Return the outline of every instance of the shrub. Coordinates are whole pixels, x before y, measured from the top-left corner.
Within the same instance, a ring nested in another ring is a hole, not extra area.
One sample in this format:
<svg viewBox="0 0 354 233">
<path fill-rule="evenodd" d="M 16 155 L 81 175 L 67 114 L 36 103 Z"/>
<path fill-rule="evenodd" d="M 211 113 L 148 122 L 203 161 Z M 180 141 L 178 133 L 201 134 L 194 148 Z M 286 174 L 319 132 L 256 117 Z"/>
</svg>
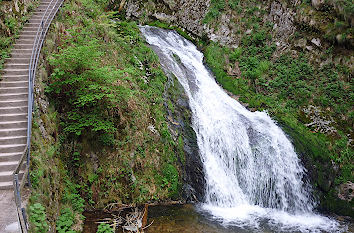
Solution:
<svg viewBox="0 0 354 233">
<path fill-rule="evenodd" d="M 66 208 L 61 211 L 61 215 L 59 217 L 56 222 L 56 229 L 58 233 L 76 233 L 76 231 L 69 229 L 74 225 L 75 217 L 74 219 L 74 214 L 70 208 Z"/>
<path fill-rule="evenodd" d="M 34 232 L 39 233 L 44 233 L 48 232 L 49 228 L 48 223 L 47 225 L 45 209 L 40 203 L 35 203 L 29 207 L 29 219 L 31 224 L 31 228 L 32 228 Z"/>
<path fill-rule="evenodd" d="M 98 138 L 102 144 L 114 144 L 114 134 L 119 117 L 118 113 L 125 105 L 123 98 L 130 93 L 128 90 L 119 85 L 112 85 L 117 79 L 123 75 L 123 72 L 108 66 L 101 66 L 100 62 L 100 58 L 103 54 L 98 44 L 97 40 L 77 35 L 75 45 L 60 49 L 59 53 L 54 55 L 50 61 L 51 65 L 55 67 L 54 71 L 51 75 L 51 79 L 47 90 L 56 102 L 60 112 L 65 112 L 66 115 L 62 124 L 64 132 L 74 138 L 80 136 L 84 132 L 94 138 Z"/>
<path fill-rule="evenodd" d="M 97 233 L 114 233 L 114 231 L 111 226 L 107 223 L 100 223 L 96 232 Z"/>
</svg>

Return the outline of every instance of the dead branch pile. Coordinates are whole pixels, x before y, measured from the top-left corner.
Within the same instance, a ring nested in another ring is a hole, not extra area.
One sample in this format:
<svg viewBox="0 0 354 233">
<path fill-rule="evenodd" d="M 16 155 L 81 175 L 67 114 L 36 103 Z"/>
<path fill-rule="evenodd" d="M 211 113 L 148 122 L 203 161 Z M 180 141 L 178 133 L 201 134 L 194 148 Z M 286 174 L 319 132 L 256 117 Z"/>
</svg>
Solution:
<svg viewBox="0 0 354 233">
<path fill-rule="evenodd" d="M 103 219 L 98 222 L 97 223 L 97 224 L 104 223 L 108 223 L 116 232 L 121 229 L 123 232 L 136 233 L 144 233 L 144 230 L 151 226 L 153 222 L 151 222 L 148 226 L 147 223 L 147 219 L 148 205 L 145 205 L 140 211 L 138 207 L 132 208 L 134 207 L 126 206 L 119 208 L 119 211 L 114 214 L 112 214 L 112 217 Z"/>
</svg>

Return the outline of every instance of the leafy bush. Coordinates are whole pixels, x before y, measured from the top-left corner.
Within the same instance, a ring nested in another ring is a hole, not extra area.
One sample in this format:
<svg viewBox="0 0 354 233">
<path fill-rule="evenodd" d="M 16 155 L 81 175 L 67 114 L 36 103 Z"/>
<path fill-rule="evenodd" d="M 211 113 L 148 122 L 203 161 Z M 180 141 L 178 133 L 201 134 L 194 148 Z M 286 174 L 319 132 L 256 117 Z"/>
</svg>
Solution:
<svg viewBox="0 0 354 233">
<path fill-rule="evenodd" d="M 225 0 L 211 0 L 210 6 L 209 10 L 204 19 L 204 23 L 208 23 L 219 16 L 224 10 L 226 5 Z"/>
<path fill-rule="evenodd" d="M 97 233 L 114 233 L 114 231 L 110 225 L 106 223 L 100 223 L 96 232 Z"/>
<path fill-rule="evenodd" d="M 100 58 L 103 54 L 100 48 L 97 40 L 87 37 L 81 35 L 77 35 L 75 46 L 60 49 L 59 53 L 55 54 L 50 61 L 51 65 L 55 67 L 54 71 L 51 75 L 51 79 L 47 90 L 54 100 L 55 98 L 59 111 L 67 113 L 63 123 L 63 129 L 65 133 L 74 138 L 81 135 L 85 132 L 93 138 L 98 137 L 102 144 L 107 144 L 109 145 L 114 143 L 114 135 L 119 117 L 118 113 L 126 104 L 122 101 L 124 97 L 128 95 L 130 91 L 119 85 L 112 85 L 117 79 L 124 75 L 123 72 L 108 66 L 100 66 Z"/>
<path fill-rule="evenodd" d="M 343 131 L 349 133 L 347 127 L 342 129 L 341 125 L 353 125 L 353 112 L 351 108 L 352 102 L 351 85 L 349 79 L 344 77 L 351 77 L 347 67 L 328 65 L 321 67 L 314 67 L 303 53 L 294 58 L 288 54 L 284 54 L 279 57 L 273 57 L 276 46 L 271 44 L 266 30 L 271 28 L 258 25 L 251 35 L 244 35 L 241 41 L 241 46 L 234 51 L 220 46 L 215 43 L 210 43 L 205 49 L 205 57 L 207 63 L 214 73 L 218 82 L 227 90 L 239 96 L 241 101 L 248 103 L 250 108 L 257 108 L 258 110 L 267 109 L 270 114 L 277 119 L 287 124 L 291 123 L 295 135 L 302 134 L 304 139 L 298 140 L 300 147 L 306 140 L 309 147 L 301 151 L 309 151 L 308 156 L 326 163 L 331 159 L 341 166 L 341 174 L 337 178 L 337 183 L 354 179 L 351 172 L 353 162 L 347 156 L 353 152 L 348 145 L 349 139 L 341 135 L 339 141 L 331 137 L 313 133 L 304 124 L 304 117 L 301 113 L 302 109 L 312 103 L 324 109 L 331 109 L 325 114 L 336 119 L 339 134 Z M 226 70 L 225 53 L 231 62 L 237 61 L 241 72 L 241 78 L 236 79 L 227 75 Z M 347 119 L 346 123 L 341 121 Z"/>
<path fill-rule="evenodd" d="M 81 213 L 84 211 L 85 201 L 79 194 L 78 188 L 80 188 L 80 185 L 76 184 L 73 184 L 71 181 L 67 180 L 66 183 L 66 188 L 64 189 L 63 202 L 72 206 L 74 211 L 78 211 L 76 212 Z"/>
<path fill-rule="evenodd" d="M 163 179 L 164 185 L 167 185 L 170 195 L 170 197 L 176 197 L 178 196 L 179 186 L 179 176 L 178 171 L 175 166 L 171 165 L 173 164 L 168 164 L 164 167 L 163 171 L 163 175 L 164 175 Z"/>
<path fill-rule="evenodd" d="M 71 229 L 71 228 L 74 224 L 75 219 L 74 214 L 70 208 L 66 208 L 61 211 L 61 215 L 59 217 L 56 222 L 56 229 L 58 233 L 76 233 L 76 231 L 72 230 Z"/>
<path fill-rule="evenodd" d="M 39 203 L 35 203 L 29 206 L 29 220 L 31 224 L 31 228 L 32 228 L 34 232 L 39 233 L 47 233 L 49 229 L 48 222 L 47 224 L 46 217 L 45 208 Z"/>
</svg>

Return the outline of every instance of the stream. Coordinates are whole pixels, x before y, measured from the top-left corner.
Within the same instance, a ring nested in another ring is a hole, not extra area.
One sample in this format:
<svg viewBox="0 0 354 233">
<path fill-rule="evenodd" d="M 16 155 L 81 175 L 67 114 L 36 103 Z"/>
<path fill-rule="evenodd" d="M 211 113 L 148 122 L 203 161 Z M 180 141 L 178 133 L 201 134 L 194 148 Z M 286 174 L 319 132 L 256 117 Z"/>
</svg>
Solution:
<svg viewBox="0 0 354 233">
<path fill-rule="evenodd" d="M 189 99 L 189 103 L 192 111 L 192 120 L 193 128 L 196 133 L 199 150 L 204 168 L 206 183 L 206 190 L 205 201 L 197 208 L 200 213 L 207 214 L 223 225 L 248 229 L 271 229 L 271 231 L 315 232 L 338 232 L 345 231 L 345 227 L 337 221 L 319 214 L 314 211 L 317 204 L 312 195 L 312 187 L 306 180 L 306 171 L 299 159 L 292 144 L 280 127 L 272 120 L 266 112 L 251 112 L 227 94 L 216 82 L 212 74 L 203 63 L 203 55 L 194 44 L 184 38 L 174 31 L 143 25 L 140 29 L 147 42 L 159 57 L 161 65 L 166 73 L 172 73 L 182 85 Z"/>
<path fill-rule="evenodd" d="M 174 232 L 179 233 L 185 232 L 192 233 L 273 232 L 353 232 L 353 226 L 352 221 L 339 216 L 326 216 L 315 211 L 317 203 L 313 196 L 311 184 L 306 181 L 306 170 L 302 165 L 292 144 L 280 127 L 272 120 L 266 112 L 251 112 L 230 96 L 216 83 L 212 73 L 203 65 L 203 55 L 192 43 L 173 31 L 142 25 L 140 29 L 147 42 L 159 57 L 161 65 L 168 76 L 174 75 L 183 87 L 188 97 L 192 115 L 192 125 L 197 137 L 197 141 L 205 175 L 206 187 L 204 202 L 193 205 L 188 204 L 184 205 L 152 206 L 148 208 L 148 224 L 153 223 L 146 231 L 152 233 Z M 96 221 L 108 215 L 97 212 L 85 212 L 86 219 L 84 232 L 94 232 L 97 226 Z"/>
</svg>

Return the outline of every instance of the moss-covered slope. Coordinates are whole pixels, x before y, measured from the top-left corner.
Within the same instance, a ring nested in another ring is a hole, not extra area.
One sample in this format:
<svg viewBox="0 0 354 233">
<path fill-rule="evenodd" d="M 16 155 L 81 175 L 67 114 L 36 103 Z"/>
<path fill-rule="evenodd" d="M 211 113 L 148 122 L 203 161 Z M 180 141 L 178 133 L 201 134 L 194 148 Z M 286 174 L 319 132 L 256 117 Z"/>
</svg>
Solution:
<svg viewBox="0 0 354 233">
<path fill-rule="evenodd" d="M 145 1 L 135 0 L 130 2 L 114 1 L 113 7 L 118 10 L 123 9 L 120 14 L 143 23 L 150 23 L 158 20 L 165 23 L 153 23 L 157 25 L 168 25 L 172 28 L 178 27 L 185 29 L 204 53 L 206 62 L 214 73 L 218 82 L 227 90 L 252 110 L 267 110 L 272 117 L 277 120 L 293 141 L 301 157 L 321 201 L 321 209 L 348 215 L 353 215 L 352 203 L 348 197 L 353 194 L 353 190 L 348 188 L 353 182 L 353 73 L 353 1 L 287 1 L 221 0 L 203 1 L 199 0 L 183 1 Z M 339 208 L 332 208 L 338 204 Z"/>
<path fill-rule="evenodd" d="M 178 131 L 172 138 L 168 124 L 164 95 L 167 79 L 160 67 L 158 58 L 145 43 L 135 22 L 129 22 L 116 18 L 113 13 L 106 11 L 106 1 L 85 0 L 65 1 L 54 21 L 42 52 L 42 63 L 38 72 L 36 83 L 36 110 L 33 133 L 31 175 L 33 186 L 29 210 L 33 231 L 38 232 L 46 230 L 64 232 L 69 229 L 79 231 L 82 223 L 82 214 L 83 209 L 106 208 L 113 208 L 122 204 L 134 204 L 182 200 L 182 182 L 184 171 L 183 161 L 185 161 L 184 146 Z"/>
</svg>

